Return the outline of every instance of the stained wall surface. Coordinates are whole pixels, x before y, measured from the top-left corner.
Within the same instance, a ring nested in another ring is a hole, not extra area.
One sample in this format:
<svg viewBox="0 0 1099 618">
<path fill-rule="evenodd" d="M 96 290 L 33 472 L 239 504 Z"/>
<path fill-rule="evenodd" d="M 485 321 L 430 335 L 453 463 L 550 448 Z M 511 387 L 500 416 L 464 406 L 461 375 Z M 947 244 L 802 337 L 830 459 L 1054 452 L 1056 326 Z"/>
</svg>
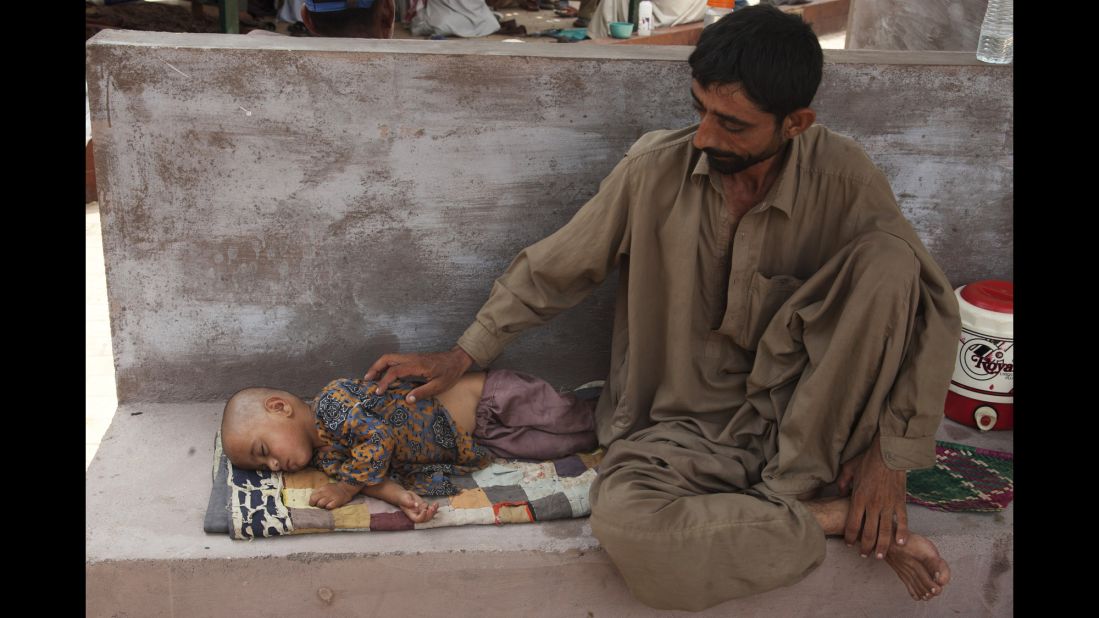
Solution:
<svg viewBox="0 0 1099 618">
<path fill-rule="evenodd" d="M 332 377 L 361 374 L 382 352 L 448 350 L 471 321 L 497 277 L 520 249 L 557 229 L 587 200 L 634 140 L 646 131 L 692 124 L 688 47 L 522 45 L 490 42 L 379 41 L 103 31 L 89 41 L 87 70 L 119 402 L 218 401 L 245 385 L 267 384 L 309 396 Z M 1012 69 L 978 64 L 969 53 L 881 53 L 829 50 L 816 106 L 820 123 L 856 139 L 890 179 L 902 209 L 954 284 L 1012 276 Z M 536 372 L 562 388 L 606 376 L 615 281 L 613 276 L 590 299 L 514 343 L 495 365 Z"/>
<path fill-rule="evenodd" d="M 845 48 L 850 49 L 960 51 L 976 52 L 980 29 L 989 0 L 923 0 L 916 2 L 909 0 L 853 0 L 848 13 Z"/>
</svg>

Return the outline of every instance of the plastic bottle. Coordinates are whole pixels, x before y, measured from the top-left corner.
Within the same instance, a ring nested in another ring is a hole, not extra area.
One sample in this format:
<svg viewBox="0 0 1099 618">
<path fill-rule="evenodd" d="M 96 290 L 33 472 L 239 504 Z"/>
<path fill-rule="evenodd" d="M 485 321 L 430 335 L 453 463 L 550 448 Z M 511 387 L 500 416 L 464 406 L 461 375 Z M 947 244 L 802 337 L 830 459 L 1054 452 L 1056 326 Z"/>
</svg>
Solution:
<svg viewBox="0 0 1099 618">
<path fill-rule="evenodd" d="M 638 26 L 637 33 L 639 37 L 643 37 L 650 36 L 652 32 L 653 22 L 653 3 L 649 0 L 642 0 L 638 6 Z"/>
<path fill-rule="evenodd" d="M 987 63 L 1000 64 L 1007 64 L 1013 61 L 1013 0 L 989 0 L 985 16 L 981 28 L 980 37 L 976 54 L 977 59 Z"/>
<path fill-rule="evenodd" d="M 707 0 L 707 8 L 704 15 L 703 23 L 705 27 L 715 22 L 733 11 L 735 0 Z"/>
</svg>

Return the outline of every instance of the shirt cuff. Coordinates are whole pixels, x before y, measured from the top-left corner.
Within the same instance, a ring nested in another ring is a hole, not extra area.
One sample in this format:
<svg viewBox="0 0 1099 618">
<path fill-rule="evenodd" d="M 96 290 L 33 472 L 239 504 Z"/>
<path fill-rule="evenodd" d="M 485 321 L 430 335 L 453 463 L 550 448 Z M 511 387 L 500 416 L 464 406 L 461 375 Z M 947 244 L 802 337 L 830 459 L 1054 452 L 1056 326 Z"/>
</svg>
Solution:
<svg viewBox="0 0 1099 618">
<path fill-rule="evenodd" d="M 492 361 L 502 353 L 505 344 L 489 331 L 478 321 L 474 321 L 459 339 L 457 345 L 474 359 L 478 366 L 484 370 Z"/>
<path fill-rule="evenodd" d="M 936 462 L 935 443 L 934 436 L 914 438 L 880 435 L 880 442 L 883 459 L 887 467 L 893 470 L 907 470 L 929 468 L 934 466 Z"/>
</svg>

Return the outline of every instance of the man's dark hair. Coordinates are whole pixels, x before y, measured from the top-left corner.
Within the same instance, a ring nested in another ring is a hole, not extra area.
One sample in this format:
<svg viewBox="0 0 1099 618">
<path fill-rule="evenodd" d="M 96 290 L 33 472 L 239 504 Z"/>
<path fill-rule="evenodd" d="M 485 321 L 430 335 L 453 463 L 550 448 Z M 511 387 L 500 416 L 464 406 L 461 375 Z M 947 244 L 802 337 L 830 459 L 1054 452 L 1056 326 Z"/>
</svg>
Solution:
<svg viewBox="0 0 1099 618">
<path fill-rule="evenodd" d="M 741 84 L 746 95 L 765 112 L 774 115 L 779 122 L 794 110 L 809 106 L 821 81 L 823 61 L 823 54 L 817 37 L 809 25 L 796 15 L 784 13 L 774 6 L 761 4 L 736 10 L 704 29 L 695 49 L 689 58 L 693 78 L 705 88 L 713 84 Z"/>
</svg>

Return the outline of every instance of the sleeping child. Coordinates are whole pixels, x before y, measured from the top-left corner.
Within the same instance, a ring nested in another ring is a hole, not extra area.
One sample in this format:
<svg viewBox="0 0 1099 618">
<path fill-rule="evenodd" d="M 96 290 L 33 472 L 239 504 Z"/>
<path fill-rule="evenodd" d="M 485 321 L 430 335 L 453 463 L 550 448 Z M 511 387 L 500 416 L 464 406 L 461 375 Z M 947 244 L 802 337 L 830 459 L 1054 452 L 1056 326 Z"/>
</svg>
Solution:
<svg viewBox="0 0 1099 618">
<path fill-rule="evenodd" d="M 464 374 L 452 388 L 434 397 L 410 403 L 404 397 L 420 383 L 399 380 L 377 395 L 375 381 L 340 378 L 332 381 L 309 403 L 286 391 L 262 387 L 245 388 L 232 396 L 226 404 L 221 429 L 223 449 L 232 464 L 238 468 L 294 472 L 312 464 L 335 481 L 311 492 L 310 505 L 335 510 L 360 493 L 380 499 L 400 508 L 413 522 L 423 523 L 434 517 L 439 504 L 428 505 L 420 496 L 445 496 L 459 493 L 449 475 L 468 473 L 490 465 L 494 457 L 546 460 L 595 449 L 597 441 L 594 429 L 594 400 L 579 398 L 571 393 L 559 393 L 545 381 L 518 372 L 494 369 Z"/>
</svg>

